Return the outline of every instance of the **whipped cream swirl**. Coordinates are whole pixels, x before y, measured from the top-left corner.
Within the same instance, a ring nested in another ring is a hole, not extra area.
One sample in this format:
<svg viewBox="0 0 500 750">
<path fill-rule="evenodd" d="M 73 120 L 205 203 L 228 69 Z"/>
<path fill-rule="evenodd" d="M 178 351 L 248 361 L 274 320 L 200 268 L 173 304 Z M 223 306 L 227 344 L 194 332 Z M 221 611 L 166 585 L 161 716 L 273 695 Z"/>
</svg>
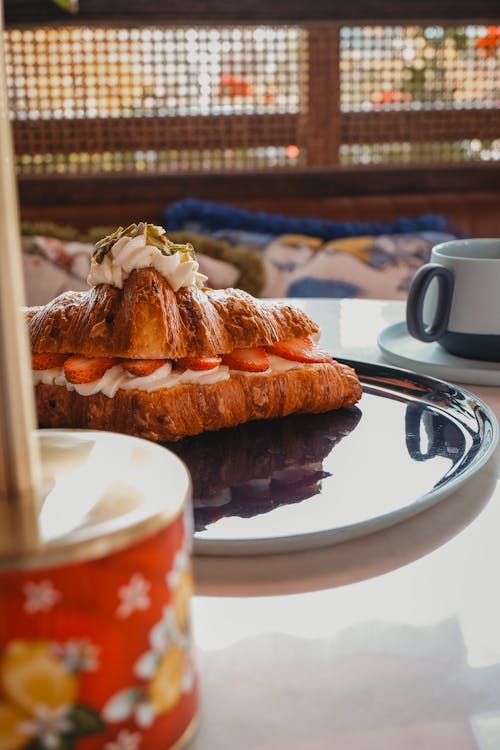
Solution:
<svg viewBox="0 0 500 750">
<path fill-rule="evenodd" d="M 162 252 L 157 246 L 148 243 L 148 237 L 146 233 L 142 233 L 135 236 L 123 235 L 115 242 L 102 258 L 95 254 L 92 258 L 90 273 L 87 279 L 88 285 L 108 284 L 121 288 L 133 270 L 145 268 L 154 268 L 166 279 L 174 291 L 193 284 L 202 287 L 208 278 L 198 271 L 199 265 L 189 252 L 189 245 L 185 251 L 178 249 L 170 254 Z"/>
</svg>

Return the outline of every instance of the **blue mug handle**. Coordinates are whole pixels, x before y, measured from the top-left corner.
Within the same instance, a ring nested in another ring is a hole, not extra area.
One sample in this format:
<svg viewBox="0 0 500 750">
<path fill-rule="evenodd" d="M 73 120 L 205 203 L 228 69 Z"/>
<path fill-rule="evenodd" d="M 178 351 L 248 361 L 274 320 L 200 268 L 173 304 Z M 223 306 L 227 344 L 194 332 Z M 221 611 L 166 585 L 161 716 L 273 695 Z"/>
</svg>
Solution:
<svg viewBox="0 0 500 750">
<path fill-rule="evenodd" d="M 429 263 L 423 266 L 418 270 L 413 278 L 408 294 L 406 310 L 406 317 L 407 327 L 410 335 L 424 342 L 436 341 L 446 332 L 449 320 L 454 284 L 454 278 L 452 272 L 443 266 L 438 264 Z M 433 319 L 427 327 L 423 320 L 423 310 L 425 299 L 430 283 L 436 277 L 438 284 L 437 304 Z"/>
</svg>

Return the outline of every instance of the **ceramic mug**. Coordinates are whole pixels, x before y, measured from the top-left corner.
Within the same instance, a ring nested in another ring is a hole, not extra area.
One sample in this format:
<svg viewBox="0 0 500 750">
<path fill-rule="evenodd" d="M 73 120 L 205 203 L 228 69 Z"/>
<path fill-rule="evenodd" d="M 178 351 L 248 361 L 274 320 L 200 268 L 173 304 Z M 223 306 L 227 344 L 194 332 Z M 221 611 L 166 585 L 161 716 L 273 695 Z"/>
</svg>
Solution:
<svg viewBox="0 0 500 750">
<path fill-rule="evenodd" d="M 436 245 L 432 250 L 430 262 L 421 267 L 414 276 L 407 298 L 406 319 L 410 335 L 424 342 L 437 342 L 450 353 L 461 357 L 500 362 L 500 239 L 468 239 L 451 241 Z"/>
</svg>

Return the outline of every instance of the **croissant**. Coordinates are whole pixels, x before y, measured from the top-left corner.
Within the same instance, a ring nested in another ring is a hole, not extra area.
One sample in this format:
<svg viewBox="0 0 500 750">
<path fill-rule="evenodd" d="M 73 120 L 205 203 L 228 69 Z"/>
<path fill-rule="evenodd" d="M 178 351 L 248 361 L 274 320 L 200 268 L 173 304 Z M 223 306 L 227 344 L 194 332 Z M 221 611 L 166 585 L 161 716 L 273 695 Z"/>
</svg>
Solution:
<svg viewBox="0 0 500 750">
<path fill-rule="evenodd" d="M 317 413 L 352 405 L 361 398 L 361 386 L 354 370 L 336 362 L 315 344 L 320 329 L 303 311 L 285 303 L 263 302 L 238 289 L 213 290 L 205 288 L 191 245 L 177 246 L 168 240 L 162 228 L 143 223 L 118 230 L 98 243 L 91 264 L 89 292 L 66 292 L 44 306 L 25 311 L 32 347 L 36 403 L 40 426 L 105 429 L 165 442 L 254 420 L 285 416 L 292 413 Z"/>
<path fill-rule="evenodd" d="M 157 271 L 152 269 L 141 269 L 132 273 L 121 290 L 106 284 L 99 285 L 86 292 L 65 292 L 47 305 L 29 312 L 29 328 L 34 352 L 77 352 L 88 357 L 157 358 L 177 359 L 188 356 L 211 356 L 241 348 L 268 345 L 280 340 L 318 333 L 318 326 L 301 311 L 291 305 L 261 302 L 240 289 L 205 290 L 192 286 L 173 291 L 167 280 Z"/>
</svg>

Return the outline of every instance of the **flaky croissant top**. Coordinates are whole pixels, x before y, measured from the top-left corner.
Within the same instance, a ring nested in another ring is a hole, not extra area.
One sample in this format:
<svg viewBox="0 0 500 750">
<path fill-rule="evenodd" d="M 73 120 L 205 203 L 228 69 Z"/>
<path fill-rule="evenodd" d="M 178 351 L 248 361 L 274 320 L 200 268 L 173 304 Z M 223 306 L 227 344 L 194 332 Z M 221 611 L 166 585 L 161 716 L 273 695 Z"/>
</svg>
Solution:
<svg viewBox="0 0 500 750">
<path fill-rule="evenodd" d="M 77 353 L 90 357 L 119 357 L 134 359 L 158 358 L 175 359 L 192 356 L 215 356 L 240 348 L 266 346 L 278 341 L 315 335 L 319 327 L 302 311 L 292 306 L 261 301 L 238 289 L 211 290 L 191 285 L 174 292 L 166 279 L 157 270 L 146 268 L 132 272 L 121 289 L 102 283 L 85 292 L 65 292 L 43 307 L 29 309 L 27 316 L 32 349 L 36 353 Z"/>
</svg>

